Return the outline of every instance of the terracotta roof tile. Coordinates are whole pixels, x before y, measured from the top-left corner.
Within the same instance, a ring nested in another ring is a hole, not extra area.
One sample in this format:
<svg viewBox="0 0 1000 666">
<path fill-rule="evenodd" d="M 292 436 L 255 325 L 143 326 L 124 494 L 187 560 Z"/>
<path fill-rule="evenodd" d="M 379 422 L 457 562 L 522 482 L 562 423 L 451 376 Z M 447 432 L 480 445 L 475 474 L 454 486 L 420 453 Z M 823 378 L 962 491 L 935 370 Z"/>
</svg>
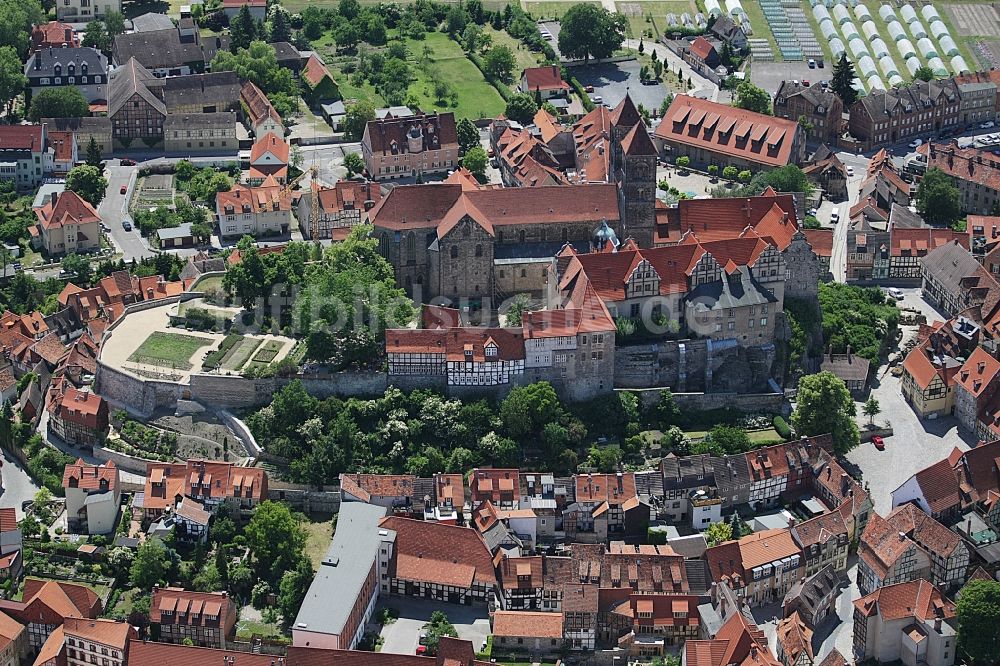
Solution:
<svg viewBox="0 0 1000 666">
<path fill-rule="evenodd" d="M 149 641 L 131 640 L 128 647 L 128 662 L 132 664 L 182 664 L 186 666 L 225 666 L 227 657 L 232 657 L 234 666 L 272 666 L 275 656 L 237 651 L 169 644 Z M 306 660 L 292 662 L 290 658 L 286 663 L 305 665 Z M 317 659 L 314 664 L 327 664 L 330 662 Z M 319 653 L 325 653 L 325 650 L 315 650 Z"/>
<path fill-rule="evenodd" d="M 503 611 L 494 611 L 492 635 L 503 637 L 524 637 L 562 639 L 563 635 L 563 622 L 564 618 L 562 613 L 549 612 Z"/>
<path fill-rule="evenodd" d="M 924 497 L 933 513 L 939 514 L 959 505 L 960 501 L 960 489 L 957 476 L 946 458 L 925 468 L 914 475 Z"/>
<path fill-rule="evenodd" d="M 66 636 L 80 638 L 97 643 L 101 645 L 125 650 L 129 638 L 137 638 L 136 630 L 127 623 L 104 619 L 68 618 L 63 622 L 63 631 Z"/>
<path fill-rule="evenodd" d="M 866 618 L 876 614 L 881 616 L 883 623 L 912 617 L 926 621 L 938 618 L 950 620 L 956 617 L 954 603 L 943 596 L 939 590 L 926 580 L 920 579 L 907 582 L 882 587 L 863 597 L 854 601 L 854 605 Z"/>
<path fill-rule="evenodd" d="M 119 484 L 119 470 L 113 461 L 97 466 L 86 463 L 79 458 L 75 463 L 66 465 L 64 472 L 63 483 L 63 488 L 76 487 L 86 490 L 102 490 L 102 481 L 105 489 L 114 490 Z M 75 482 L 75 486 L 71 485 Z"/>
<path fill-rule="evenodd" d="M 949 529 L 932 517 L 926 514 L 918 507 L 912 504 L 906 504 L 897 507 L 887 516 L 886 520 L 892 528 L 901 533 L 905 533 L 913 539 L 916 543 L 936 556 L 946 559 L 952 557 L 962 541 L 961 537 L 955 532 Z"/>
<path fill-rule="evenodd" d="M 570 90 L 569 84 L 562 80 L 560 67 L 556 65 L 549 65 L 538 67 L 525 69 L 522 75 L 529 91 Z"/>
<path fill-rule="evenodd" d="M 57 196 L 54 205 L 51 200 L 42 207 L 34 209 L 39 224 L 46 229 L 62 227 L 67 224 L 80 224 L 99 223 L 101 219 L 94 207 L 74 192 L 67 190 Z"/>
<path fill-rule="evenodd" d="M 496 584 L 496 573 L 489 550 L 479 533 L 474 529 L 393 516 L 380 520 L 379 527 L 396 531 L 397 537 L 394 558 L 394 574 L 397 578 L 414 581 L 427 581 L 441 584 L 468 587 L 475 581 L 491 586 Z"/>
</svg>

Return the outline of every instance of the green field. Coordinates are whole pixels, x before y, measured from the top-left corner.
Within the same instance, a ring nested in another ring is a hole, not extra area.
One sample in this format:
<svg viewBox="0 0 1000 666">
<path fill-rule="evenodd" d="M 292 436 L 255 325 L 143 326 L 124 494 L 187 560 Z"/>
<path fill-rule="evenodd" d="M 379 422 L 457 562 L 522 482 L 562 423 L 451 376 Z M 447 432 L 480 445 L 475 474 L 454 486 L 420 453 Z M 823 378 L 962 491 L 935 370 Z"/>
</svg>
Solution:
<svg viewBox="0 0 1000 666">
<path fill-rule="evenodd" d="M 326 1 L 317 2 L 314 0 L 282 0 L 281 5 L 291 13 L 299 13 L 308 6 L 313 5 L 321 7 L 336 7 L 336 4 Z M 483 5 L 486 10 L 491 11 L 502 9 L 509 3 L 505 0 L 484 0 Z M 382 0 L 360 0 L 360 4 L 365 5 L 379 5 Z M 393 0 L 394 4 L 404 5 L 411 4 L 414 0 Z M 459 4 L 460 0 L 439 0 L 446 4 Z"/>
<path fill-rule="evenodd" d="M 549 1 L 542 1 L 538 2 L 526 1 L 522 3 L 524 10 L 537 19 L 560 19 L 565 12 L 575 3 L 571 2 Z M 587 3 L 598 6 L 602 6 L 599 1 L 594 0 Z"/>
<path fill-rule="evenodd" d="M 512 88 L 517 86 L 520 79 L 520 74 L 524 69 L 538 66 L 544 59 L 542 54 L 530 50 L 519 41 L 510 36 L 506 31 L 498 31 L 487 25 L 484 31 L 491 37 L 493 45 L 505 45 L 509 47 L 515 56 L 516 62 L 513 77 Z"/>
<path fill-rule="evenodd" d="M 495 118 L 505 110 L 506 104 L 497 91 L 486 82 L 478 68 L 466 57 L 459 44 L 441 32 L 427 33 L 424 40 L 405 40 L 413 60 L 420 60 L 426 46 L 430 48 L 430 69 L 455 88 L 458 99 L 457 107 L 442 107 L 435 98 L 431 81 L 417 63 L 413 62 L 414 79 L 407 92 L 416 98 L 418 107 L 426 111 L 454 111 L 456 118 Z"/>
<path fill-rule="evenodd" d="M 183 369 L 190 369 L 192 366 L 190 362 L 192 356 L 200 349 L 212 344 L 212 339 L 175 333 L 157 332 L 152 333 L 129 358 L 131 362 Z"/>
<path fill-rule="evenodd" d="M 218 275 L 201 276 L 191 287 L 191 291 L 198 291 L 219 290 L 223 289 L 224 276 Z"/>
</svg>

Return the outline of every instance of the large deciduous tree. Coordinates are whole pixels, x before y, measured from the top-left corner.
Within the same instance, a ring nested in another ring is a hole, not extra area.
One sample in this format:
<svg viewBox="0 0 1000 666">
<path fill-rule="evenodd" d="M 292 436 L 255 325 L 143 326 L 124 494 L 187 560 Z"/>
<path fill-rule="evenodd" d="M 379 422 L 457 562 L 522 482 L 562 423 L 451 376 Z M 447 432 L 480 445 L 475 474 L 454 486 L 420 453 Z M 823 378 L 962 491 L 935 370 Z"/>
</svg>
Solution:
<svg viewBox="0 0 1000 666">
<path fill-rule="evenodd" d="M 927 223 L 938 225 L 949 225 L 959 219 L 962 211 L 961 202 L 961 194 L 949 175 L 935 167 L 927 170 L 917 189 L 917 210 L 924 218 Z"/>
<path fill-rule="evenodd" d="M 306 540 L 305 533 L 286 505 L 277 502 L 265 501 L 258 506 L 244 532 L 247 545 L 251 552 L 254 570 L 260 578 L 277 585 L 285 572 L 293 570 L 302 558 Z"/>
<path fill-rule="evenodd" d="M 66 189 L 74 192 L 96 207 L 104 197 L 108 182 L 99 168 L 88 165 L 81 165 L 70 170 L 66 179 Z"/>
<path fill-rule="evenodd" d="M 13 46 L 1 46 L 0 51 L 0 104 L 6 107 L 8 115 L 11 113 L 14 101 L 24 90 L 27 85 L 28 81 L 23 72 L 23 67 L 17 52 Z"/>
<path fill-rule="evenodd" d="M 510 77 L 516 65 L 515 56 L 509 47 L 501 44 L 492 47 L 486 54 L 483 61 L 487 76 L 503 81 L 507 81 Z"/>
<path fill-rule="evenodd" d="M 357 141 L 362 138 L 367 123 L 376 117 L 374 105 L 370 102 L 366 100 L 362 100 L 348 106 L 342 124 L 346 140 Z"/>
<path fill-rule="evenodd" d="M 749 79 L 745 79 L 737 88 L 733 101 L 733 106 L 763 114 L 771 114 L 771 99 L 767 92 L 753 84 Z"/>
<path fill-rule="evenodd" d="M 512 96 L 507 104 L 506 111 L 506 116 L 510 119 L 523 125 L 527 125 L 531 123 L 538 108 L 536 102 L 531 95 L 523 93 L 519 93 Z"/>
<path fill-rule="evenodd" d="M 600 59 L 610 57 L 616 49 L 620 48 L 624 40 L 626 23 L 625 17 L 617 13 L 612 14 L 600 6 L 582 3 L 571 6 L 564 15 L 561 24 L 558 41 L 559 51 L 565 56 L 571 59 L 588 60 L 592 58 Z"/>
<path fill-rule="evenodd" d="M 32 26 L 46 21 L 43 9 L 38 0 L 0 0 L 0 44 L 13 47 L 19 56 L 27 54 Z"/>
<path fill-rule="evenodd" d="M 859 441 L 859 430 L 855 420 L 856 406 L 843 380 L 830 372 L 825 371 L 802 378 L 799 383 L 796 408 L 792 415 L 792 421 L 799 435 L 812 436 L 827 434 L 832 436 L 834 446 L 838 452 L 845 452 L 857 445 Z"/>
<path fill-rule="evenodd" d="M 89 105 L 78 88 L 70 86 L 63 86 L 43 90 L 33 97 L 28 114 L 29 119 L 33 122 L 37 122 L 43 118 L 73 118 L 86 116 L 89 111 Z"/>
<path fill-rule="evenodd" d="M 1000 654 L 1000 582 L 994 581 L 974 580 L 963 587 L 955 609 L 959 624 L 958 633 L 958 648 L 961 654 L 975 666 L 995 665 Z"/>
</svg>

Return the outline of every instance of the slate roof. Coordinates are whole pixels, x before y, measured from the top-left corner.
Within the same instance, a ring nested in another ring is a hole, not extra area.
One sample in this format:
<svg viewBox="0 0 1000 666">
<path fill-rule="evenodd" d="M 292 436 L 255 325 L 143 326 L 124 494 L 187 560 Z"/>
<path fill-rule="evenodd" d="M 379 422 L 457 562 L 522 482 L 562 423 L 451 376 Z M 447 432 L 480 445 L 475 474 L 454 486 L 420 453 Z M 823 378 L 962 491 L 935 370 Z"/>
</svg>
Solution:
<svg viewBox="0 0 1000 666">
<path fill-rule="evenodd" d="M 205 62 L 205 55 L 199 45 L 189 42 L 182 44 L 178 30 L 174 26 L 170 29 L 136 33 L 122 34 L 115 37 L 114 46 L 115 62 L 126 63 L 132 58 L 139 60 L 144 66 L 152 69 L 169 68 L 176 68 Z"/>
<path fill-rule="evenodd" d="M 71 65 L 74 69 L 76 75 L 107 75 L 107 65 L 106 58 L 98 51 L 89 47 L 70 48 L 49 48 L 36 51 L 29 58 L 24 70 L 26 76 L 30 78 L 49 77 L 56 76 L 55 69 L 57 65 L 61 68 L 60 76 L 69 76 Z"/>
</svg>

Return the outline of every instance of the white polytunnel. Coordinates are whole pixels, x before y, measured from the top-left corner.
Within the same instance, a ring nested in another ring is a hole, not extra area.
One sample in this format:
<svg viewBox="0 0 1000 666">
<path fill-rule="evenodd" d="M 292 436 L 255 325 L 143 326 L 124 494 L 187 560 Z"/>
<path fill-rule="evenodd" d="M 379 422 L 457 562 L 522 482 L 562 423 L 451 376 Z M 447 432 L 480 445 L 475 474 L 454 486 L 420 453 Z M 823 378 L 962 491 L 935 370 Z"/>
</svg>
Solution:
<svg viewBox="0 0 1000 666">
<path fill-rule="evenodd" d="M 877 27 L 873 21 L 869 20 L 862 24 L 861 29 L 866 39 L 871 40 L 875 38 L 879 35 Z"/>
<path fill-rule="evenodd" d="M 719 16 L 723 13 L 719 0 L 705 0 L 705 6 L 707 13 L 711 16 Z"/>
<path fill-rule="evenodd" d="M 861 39 L 856 39 L 849 42 L 848 47 L 851 52 L 856 59 L 861 57 L 863 55 L 869 55 L 867 46 Z"/>
<path fill-rule="evenodd" d="M 815 19 L 819 22 L 826 20 L 831 20 L 829 11 L 824 5 L 818 5 L 812 8 L 812 12 Z"/>
<path fill-rule="evenodd" d="M 839 57 L 846 52 L 846 48 L 843 42 L 840 38 L 835 37 L 830 39 L 829 44 L 832 56 L 836 61 Z"/>
<path fill-rule="evenodd" d="M 925 37 L 926 38 L 918 39 L 917 48 L 921 55 L 926 59 L 937 57 L 939 55 L 931 40 Z"/>
<path fill-rule="evenodd" d="M 897 42 L 897 48 L 899 52 L 904 59 L 913 57 L 916 55 L 916 51 L 910 41 L 906 39 L 902 39 Z"/>
<path fill-rule="evenodd" d="M 924 28 L 921 22 L 918 20 L 909 24 L 908 27 L 910 32 L 915 38 L 919 39 L 927 37 L 927 32 Z"/>
<path fill-rule="evenodd" d="M 879 66 L 882 72 L 888 77 L 899 74 L 898 70 L 893 59 L 890 56 L 880 57 Z"/>
<path fill-rule="evenodd" d="M 832 22 L 828 21 L 825 21 L 820 24 L 820 29 L 823 36 L 826 40 L 830 40 L 837 36 L 837 32 Z"/>
<path fill-rule="evenodd" d="M 859 4 L 854 9 L 854 14 L 855 18 L 859 21 L 864 21 L 872 19 L 872 15 L 866 6 Z"/>
<path fill-rule="evenodd" d="M 887 24 L 886 28 L 889 35 L 893 40 L 897 42 L 905 38 L 906 36 L 905 32 L 901 24 L 897 21 L 892 21 Z"/>
<path fill-rule="evenodd" d="M 741 4 L 739 0 L 725 0 L 725 5 L 728 13 L 733 16 L 740 15 L 745 15 L 746 13 Z"/>
<path fill-rule="evenodd" d="M 855 39 L 861 39 L 860 34 L 857 28 L 854 24 L 849 22 L 841 26 L 841 31 L 845 39 L 847 39 L 849 42 Z"/>
<path fill-rule="evenodd" d="M 889 77 L 888 83 L 890 87 L 896 87 L 902 85 L 905 81 L 903 77 L 897 74 L 898 75 L 893 75 Z"/>
<path fill-rule="evenodd" d="M 949 32 L 944 23 L 939 20 L 930 23 L 929 28 L 930 34 L 934 36 L 934 38 L 940 40 L 944 36 L 948 36 Z"/>
<path fill-rule="evenodd" d="M 868 78 L 874 75 L 877 75 L 876 65 L 873 59 L 868 55 L 860 56 L 857 64 L 858 69 L 865 78 Z"/>
<path fill-rule="evenodd" d="M 939 44 L 943 55 L 952 56 L 957 56 L 960 52 L 955 42 L 948 34 L 939 39 Z"/>
<path fill-rule="evenodd" d="M 911 5 L 903 5 L 900 9 L 900 15 L 905 22 L 910 23 L 918 19 L 916 12 Z"/>
<path fill-rule="evenodd" d="M 852 81 L 852 86 L 859 94 L 864 95 L 866 94 L 866 90 L 862 81 L 860 78 L 855 77 Z"/>
<path fill-rule="evenodd" d="M 873 91 L 878 90 L 887 90 L 885 85 L 879 76 L 875 75 L 867 78 L 867 82 L 869 89 Z"/>
<path fill-rule="evenodd" d="M 948 71 L 940 57 L 934 57 L 927 60 L 927 64 L 931 69 L 936 77 L 944 77 L 948 76 Z"/>
<path fill-rule="evenodd" d="M 871 50 L 875 57 L 881 58 L 889 55 L 889 49 L 886 43 L 880 38 L 876 38 L 871 41 Z"/>
<path fill-rule="evenodd" d="M 925 20 L 932 21 L 936 18 L 940 20 L 940 16 L 938 12 L 934 6 L 930 4 L 926 4 L 921 9 L 921 14 Z"/>
<path fill-rule="evenodd" d="M 967 73 L 971 71 L 968 67 L 963 57 L 959 55 L 952 58 L 950 62 L 952 69 L 956 74 L 960 74 Z"/>
<path fill-rule="evenodd" d="M 835 5 L 832 9 L 832 14 L 836 21 L 841 25 L 851 20 L 851 17 L 848 8 L 842 5 Z"/>
<path fill-rule="evenodd" d="M 915 56 L 906 59 L 905 64 L 911 76 L 915 75 L 916 71 L 920 68 L 920 62 Z"/>
<path fill-rule="evenodd" d="M 894 10 L 889 4 L 884 4 L 879 8 L 879 12 L 880 17 L 884 22 L 888 22 L 892 19 L 896 19 L 896 15 Z"/>
</svg>

